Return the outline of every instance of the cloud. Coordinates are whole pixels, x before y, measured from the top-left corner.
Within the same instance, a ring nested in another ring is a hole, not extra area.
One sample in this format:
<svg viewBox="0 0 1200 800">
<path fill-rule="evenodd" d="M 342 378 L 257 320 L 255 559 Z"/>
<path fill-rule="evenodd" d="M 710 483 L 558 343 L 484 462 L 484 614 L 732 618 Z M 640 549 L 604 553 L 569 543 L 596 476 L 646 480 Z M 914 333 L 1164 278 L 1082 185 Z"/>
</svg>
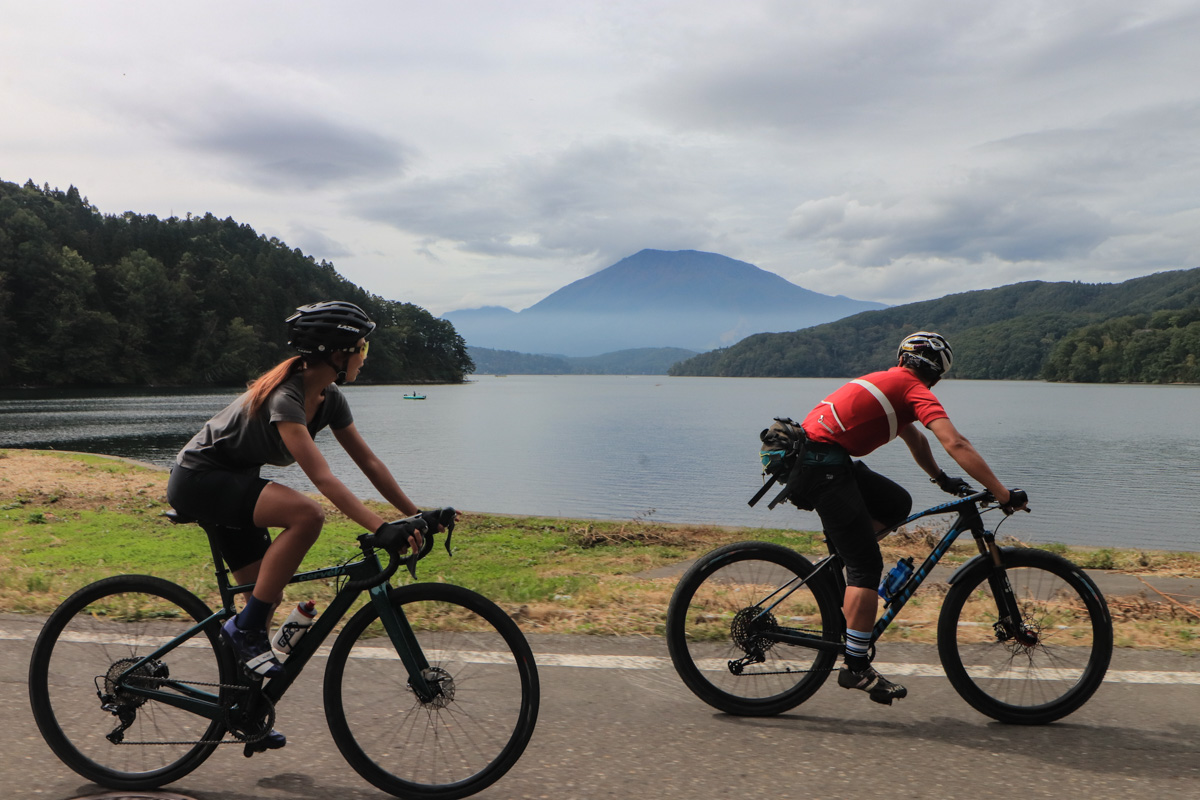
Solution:
<svg viewBox="0 0 1200 800">
<path fill-rule="evenodd" d="M 815 239 L 827 245 L 830 252 L 843 262 L 866 266 L 883 266 L 904 258 L 925 257 L 981 262 L 992 257 L 1007 262 L 1062 259 L 1083 256 L 1115 233 L 1115 225 L 1078 204 L 1051 201 L 1024 193 L 1005 197 L 986 186 L 972 186 L 935 195 L 904 198 L 891 202 L 864 202 L 842 196 L 803 203 L 793 214 L 788 234 L 799 239 Z"/>
<path fill-rule="evenodd" d="M 202 15 L 189 6 L 156 5 L 151 13 L 111 0 L 96 0 L 66 19 L 54 3 L 20 3 L 0 31 L 0 149 L 4 179 L 77 186 L 105 211 L 219 213 L 283 238 L 373 290 L 448 309 L 497 301 L 517 309 L 643 248 L 710 250 L 754 263 L 817 291 L 892 302 L 926 298 L 943 285 L 960 291 L 1027 279 L 1111 280 L 1200 264 L 1200 105 L 1194 77 L 1200 67 L 1200 4 L 1195 0 L 1095 0 L 1083 6 L 1040 0 L 1003 4 L 954 3 L 949 0 L 846 0 L 839 2 L 688 0 L 436 4 L 367 2 L 353 15 L 332 7 L 213 2 Z"/>
<path fill-rule="evenodd" d="M 917 135 L 928 141 L 989 128 L 992 132 L 1040 123 L 1060 124 L 1084 112 L 1097 115 L 1121 105 L 1195 96 L 1189 68 L 1198 65 L 1192 44 L 1200 33 L 1200 14 L 1193 5 L 1166 0 L 1132 5 L 1120 0 L 1090 3 L 1086 12 L 1071 13 L 1055 3 L 967 4 L 928 0 L 887 3 L 849 1 L 832 5 L 784 2 L 758 4 L 756 13 L 741 13 L 714 26 L 706 14 L 684 22 L 671 46 L 674 57 L 665 67 L 651 71 L 630 97 L 642 112 L 680 129 L 746 133 L 757 128 L 820 143 L 836 152 L 839 143 L 828 138 L 834 132 L 858 142 Z"/>
<path fill-rule="evenodd" d="M 294 109 L 244 108 L 216 108 L 200 120 L 177 128 L 174 137 L 184 146 L 216 156 L 239 170 L 244 170 L 255 183 L 279 189 L 319 189 L 363 180 L 396 175 L 405 165 L 405 148 L 387 137 L 368 129 L 339 124 L 315 114 Z"/>
<path fill-rule="evenodd" d="M 646 142 L 610 140 L 576 145 L 557 152 L 514 159 L 501 166 L 440 178 L 427 177 L 410 180 L 387 190 L 358 193 L 350 200 L 355 214 L 417 236 L 429 244 L 441 243 L 463 252 L 488 256 L 541 260 L 600 255 L 614 260 L 646 247 L 681 250 L 714 241 L 713 224 L 709 214 L 715 190 L 693 180 L 680 162 L 685 159 L 681 152 Z"/>
<path fill-rule="evenodd" d="M 331 238 L 322 230 L 302 223 L 295 223 L 290 228 L 289 244 L 297 248 L 319 260 L 325 260 L 354 255 L 354 251 L 342 243 Z"/>
<path fill-rule="evenodd" d="M 1125 237 L 1144 237 L 1150 232 L 1175 228 L 1169 218 L 1196 208 L 1195 181 L 1200 174 L 1200 151 L 1194 146 L 1200 127 L 1200 103 L 1190 102 L 1151 107 L 1109 116 L 1088 127 L 1045 130 L 991 142 L 959 155 L 967 166 L 942 172 L 939 179 L 904 187 L 886 184 L 799 203 L 790 216 L 787 233 L 792 238 L 819 243 L 830 256 L 847 265 L 882 266 L 908 259 L 927 258 L 991 264 L 1039 262 L 1046 266 L 1076 263 Z M 1109 247 L 1107 256 L 1121 248 Z"/>
</svg>

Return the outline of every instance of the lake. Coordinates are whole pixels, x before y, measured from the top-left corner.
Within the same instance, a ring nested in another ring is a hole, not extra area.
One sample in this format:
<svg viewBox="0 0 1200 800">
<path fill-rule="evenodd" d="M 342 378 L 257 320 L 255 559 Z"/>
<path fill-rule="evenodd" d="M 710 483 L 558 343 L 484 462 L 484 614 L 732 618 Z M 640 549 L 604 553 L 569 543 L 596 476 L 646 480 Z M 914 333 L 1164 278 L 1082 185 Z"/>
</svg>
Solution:
<svg viewBox="0 0 1200 800">
<path fill-rule="evenodd" d="M 476 376 L 468 384 L 421 387 L 427 400 L 402 400 L 409 387 L 346 386 L 358 427 L 418 505 L 515 514 L 819 529 L 817 515 L 788 506 L 748 508 L 747 501 L 761 485 L 757 433 L 779 414 L 799 418 L 843 381 L 839 379 L 735 379 L 650 376 L 514 376 Z M 946 380 L 936 390 L 957 427 L 970 438 L 1006 484 L 1028 490 L 1033 513 L 1015 515 L 998 530 L 1028 541 L 1200 552 L 1194 501 L 1200 477 L 1200 425 L 1196 420 L 1200 386 L 1125 386 Z M 205 420 L 235 397 L 232 391 L 137 391 L 122 392 L 0 392 L 0 446 L 75 450 L 120 455 L 166 466 Z M 930 483 L 898 440 L 863 459 L 913 492 L 915 508 L 949 499 Z M 337 474 L 363 497 L 379 497 L 325 431 L 317 438 Z M 312 489 L 298 468 L 263 472 L 296 488 Z M 934 453 L 950 475 L 962 474 L 934 441 Z"/>
</svg>

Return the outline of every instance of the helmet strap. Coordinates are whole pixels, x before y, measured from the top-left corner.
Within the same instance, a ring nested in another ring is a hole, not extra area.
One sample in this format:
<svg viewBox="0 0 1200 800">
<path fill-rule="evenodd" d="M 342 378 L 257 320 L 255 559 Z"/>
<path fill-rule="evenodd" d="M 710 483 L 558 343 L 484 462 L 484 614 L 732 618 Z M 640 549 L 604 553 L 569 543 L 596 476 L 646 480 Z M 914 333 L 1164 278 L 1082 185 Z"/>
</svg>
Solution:
<svg viewBox="0 0 1200 800">
<path fill-rule="evenodd" d="M 347 378 L 347 372 L 345 368 L 339 368 L 334 361 L 334 353 L 340 351 L 333 351 L 322 354 L 323 359 L 336 373 L 334 383 L 339 386 L 343 386 Z"/>
</svg>

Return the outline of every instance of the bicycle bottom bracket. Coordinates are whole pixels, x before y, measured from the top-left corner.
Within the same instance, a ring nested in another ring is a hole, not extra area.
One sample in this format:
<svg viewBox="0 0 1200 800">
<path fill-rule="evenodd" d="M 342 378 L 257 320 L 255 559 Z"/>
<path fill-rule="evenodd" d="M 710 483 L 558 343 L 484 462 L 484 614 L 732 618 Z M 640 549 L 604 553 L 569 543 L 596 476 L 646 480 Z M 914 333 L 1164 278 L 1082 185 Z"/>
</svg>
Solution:
<svg viewBox="0 0 1200 800">
<path fill-rule="evenodd" d="M 227 730 L 237 741 L 252 743 L 263 739 L 274 727 L 276 715 L 274 706 L 270 700 L 260 694 L 254 701 L 254 707 L 251 711 L 240 706 L 229 706 L 225 707 L 224 723 Z"/>
</svg>

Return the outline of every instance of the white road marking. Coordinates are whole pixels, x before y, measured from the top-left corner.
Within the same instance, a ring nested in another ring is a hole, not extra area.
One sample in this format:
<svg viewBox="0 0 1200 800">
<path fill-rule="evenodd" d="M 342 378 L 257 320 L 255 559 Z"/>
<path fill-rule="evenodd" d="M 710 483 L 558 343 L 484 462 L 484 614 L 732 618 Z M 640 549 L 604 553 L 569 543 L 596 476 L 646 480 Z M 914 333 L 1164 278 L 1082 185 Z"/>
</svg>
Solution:
<svg viewBox="0 0 1200 800">
<path fill-rule="evenodd" d="M 594 655 L 559 653 L 535 653 L 535 659 L 539 667 L 640 670 L 674 670 L 668 657 L 627 655 Z M 1200 672 L 1185 671 L 1115 670 L 1109 669 L 1103 682 L 1154 685 L 1200 685 Z M 425 653 L 431 661 L 450 659 L 470 663 L 504 663 L 513 661 L 509 653 L 489 651 L 456 651 L 449 653 L 433 650 Z M 944 677 L 944 672 L 938 664 L 880 663 L 876 667 L 887 676 L 918 677 Z M 60 641 L 128 646 L 138 644 L 138 639 L 118 634 L 73 634 L 61 637 Z M 399 659 L 394 650 L 382 647 L 356 647 L 354 657 L 384 660 Z M 1079 675 L 1077 671 L 1062 670 L 1056 675 L 1054 669 L 1037 670 L 1040 678 L 1072 680 Z M 706 659 L 699 662 L 701 670 L 724 671 L 727 661 L 720 659 Z M 11 632 L 0 629 L 0 640 L 32 640 L 37 636 L 32 633 Z M 992 677 L 1007 679 L 1028 678 L 1028 670 L 1012 670 Z M 986 667 L 967 668 L 976 677 L 986 676 Z M 192 641 L 184 643 L 182 647 L 207 647 L 207 642 Z M 317 657 L 327 657 L 331 648 L 327 646 L 317 650 Z M 776 663 L 772 669 L 784 669 L 783 663 Z M 797 664 L 793 668 L 803 669 L 803 665 Z"/>
</svg>

